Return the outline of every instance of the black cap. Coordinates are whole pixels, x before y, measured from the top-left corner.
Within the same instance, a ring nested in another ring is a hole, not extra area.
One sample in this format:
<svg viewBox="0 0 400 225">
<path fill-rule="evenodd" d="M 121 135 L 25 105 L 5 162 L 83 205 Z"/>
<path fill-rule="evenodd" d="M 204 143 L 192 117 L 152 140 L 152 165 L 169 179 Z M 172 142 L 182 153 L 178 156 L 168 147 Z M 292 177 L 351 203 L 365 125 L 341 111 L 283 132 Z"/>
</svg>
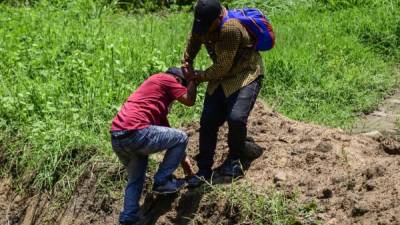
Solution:
<svg viewBox="0 0 400 225">
<path fill-rule="evenodd" d="M 193 25 L 192 32 L 201 35 L 206 34 L 214 20 L 218 18 L 221 13 L 222 8 L 221 4 L 219 0 L 198 0 L 195 6 L 194 11 L 194 21 Z"/>
<path fill-rule="evenodd" d="M 170 68 L 169 67 L 167 71 L 166 72 L 166 73 L 171 74 L 182 79 L 183 83 L 183 84 L 185 87 L 187 82 L 185 77 L 181 68 L 173 67 Z"/>
</svg>

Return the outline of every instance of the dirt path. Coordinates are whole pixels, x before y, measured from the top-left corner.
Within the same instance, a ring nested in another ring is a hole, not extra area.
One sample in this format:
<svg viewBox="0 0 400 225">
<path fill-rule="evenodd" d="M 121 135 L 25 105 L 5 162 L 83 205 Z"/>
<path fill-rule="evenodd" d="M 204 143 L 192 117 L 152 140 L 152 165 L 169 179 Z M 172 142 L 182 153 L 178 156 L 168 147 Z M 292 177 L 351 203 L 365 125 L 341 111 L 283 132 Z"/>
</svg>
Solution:
<svg viewBox="0 0 400 225">
<path fill-rule="evenodd" d="M 392 139 L 378 138 L 359 134 L 351 135 L 344 131 L 291 120 L 265 107 L 261 102 L 257 102 L 249 121 L 249 136 L 253 138 L 256 144 L 265 149 L 262 155 L 253 162 L 241 182 L 250 182 L 255 190 L 260 192 L 273 188 L 279 190 L 299 189 L 300 201 L 305 202 L 316 201 L 320 209 L 316 216 L 326 224 L 337 225 L 377 225 L 400 225 L 400 144 Z M 81 178 L 82 182 L 67 203 L 60 210 L 50 194 L 22 197 L 15 194 L 11 187 L 11 182 L 6 179 L 0 180 L 0 225 L 16 225 L 69 224 L 84 225 L 117 224 L 119 211 L 122 204 L 120 195 L 106 195 L 97 188 L 97 170 L 106 168 L 96 168 Z M 210 210 L 216 203 L 203 198 L 200 192 L 183 190 L 179 195 L 170 197 L 156 197 L 146 192 L 144 194 L 142 211 L 146 216 L 145 224 L 190 224 L 193 219 L 201 220 L 203 224 L 236 224 L 229 221 L 229 216 L 224 211 Z M 227 130 L 226 126 L 220 130 L 215 166 L 220 164 L 227 153 Z M 184 128 L 190 136 L 189 155 L 194 156 L 198 148 L 198 122 Z M 111 169 L 109 173 L 111 178 L 121 176 L 120 171 Z M 122 193 L 122 190 L 113 189 L 114 193 Z M 218 203 L 225 204 L 224 200 Z"/>
<path fill-rule="evenodd" d="M 367 115 L 360 118 L 360 119 L 351 130 L 352 133 L 366 133 L 370 132 L 377 131 L 385 135 L 389 135 L 390 136 L 399 134 L 399 127 L 400 125 L 398 120 L 400 113 L 400 90 L 388 98 L 384 100 L 377 110 Z"/>
<path fill-rule="evenodd" d="M 362 116 L 354 125 L 350 130 L 350 132 L 356 134 L 373 132 L 374 133 L 378 132 L 385 136 L 398 136 L 400 131 L 399 126 L 400 128 L 399 114 L 400 116 L 400 89 L 397 89 L 394 93 L 384 100 L 375 111 L 366 115 Z M 393 76 L 400 77 L 400 66 L 396 66 L 393 72 Z"/>
</svg>

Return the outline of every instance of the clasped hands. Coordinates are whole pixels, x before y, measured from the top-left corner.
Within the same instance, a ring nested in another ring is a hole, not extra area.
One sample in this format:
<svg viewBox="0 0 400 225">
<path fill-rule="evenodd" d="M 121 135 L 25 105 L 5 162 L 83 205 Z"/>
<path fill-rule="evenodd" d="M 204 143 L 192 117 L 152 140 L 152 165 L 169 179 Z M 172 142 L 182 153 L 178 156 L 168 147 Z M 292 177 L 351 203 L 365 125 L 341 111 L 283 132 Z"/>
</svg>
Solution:
<svg viewBox="0 0 400 225">
<path fill-rule="evenodd" d="M 185 78 L 188 82 L 192 81 L 198 84 L 199 82 L 200 84 L 200 71 L 195 71 L 192 65 L 187 62 L 184 62 L 182 66 L 182 70 Z"/>
</svg>

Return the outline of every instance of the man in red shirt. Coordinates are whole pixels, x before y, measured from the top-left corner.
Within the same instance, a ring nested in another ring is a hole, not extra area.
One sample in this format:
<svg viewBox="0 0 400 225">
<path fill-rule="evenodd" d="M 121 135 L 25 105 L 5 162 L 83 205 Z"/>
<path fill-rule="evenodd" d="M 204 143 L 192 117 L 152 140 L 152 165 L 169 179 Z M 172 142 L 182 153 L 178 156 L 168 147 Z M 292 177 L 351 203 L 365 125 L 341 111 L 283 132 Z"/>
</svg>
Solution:
<svg viewBox="0 0 400 225">
<path fill-rule="evenodd" d="M 186 80 L 180 68 L 171 68 L 166 72 L 153 75 L 143 82 L 137 90 L 129 97 L 113 120 L 111 130 L 111 135 L 112 147 L 114 151 L 127 170 L 128 176 L 128 182 L 125 191 L 124 204 L 124 208 L 120 215 L 120 223 L 125 225 L 136 224 L 139 219 L 138 213 L 139 209 L 139 202 L 143 187 L 148 161 L 148 155 L 165 150 L 165 155 L 154 177 L 153 191 L 164 194 L 177 192 L 183 186 L 184 181 L 173 178 L 172 175 L 181 162 L 187 176 L 193 174 L 188 160 L 186 160 L 186 149 L 188 138 L 184 132 L 169 127 L 167 116 L 169 109 L 171 103 L 176 100 L 187 106 L 193 106 L 196 99 L 197 86 L 195 82 L 191 81 L 186 85 Z"/>
</svg>

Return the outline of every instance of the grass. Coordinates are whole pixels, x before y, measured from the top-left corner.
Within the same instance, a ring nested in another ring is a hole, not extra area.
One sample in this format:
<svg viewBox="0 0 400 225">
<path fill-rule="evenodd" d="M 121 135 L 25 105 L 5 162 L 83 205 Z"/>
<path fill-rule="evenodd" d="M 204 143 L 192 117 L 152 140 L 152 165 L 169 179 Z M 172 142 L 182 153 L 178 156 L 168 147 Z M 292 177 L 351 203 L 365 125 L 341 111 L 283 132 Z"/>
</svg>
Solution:
<svg viewBox="0 0 400 225">
<path fill-rule="evenodd" d="M 4 40 L 0 43 L 1 71 L 1 84 L 0 88 L 2 109 L 0 110 L 2 130 L 21 137 L 13 148 L 6 147 L 7 158 L 17 160 L 11 164 L 17 178 L 26 172 L 39 170 L 34 182 L 34 187 L 40 189 L 52 186 L 61 176 L 60 172 L 67 177 L 76 166 L 70 161 L 91 149 L 95 149 L 87 156 L 110 157 L 108 130 L 111 120 L 126 97 L 150 74 L 165 70 L 169 66 L 178 64 L 182 46 L 174 45 L 175 39 L 185 40 L 186 31 L 174 36 L 167 35 L 175 26 L 180 24 L 181 30 L 189 30 L 188 24 L 178 23 L 189 16 L 179 15 L 167 17 L 161 21 L 155 16 L 147 16 L 143 19 L 136 17 L 127 18 L 120 15 L 99 16 L 98 10 L 81 2 L 67 10 L 62 10 L 46 7 L 17 9 L 2 5 L 0 37 Z M 192 109 L 183 109 L 171 119 L 177 124 L 177 118 L 185 118 L 187 122 L 196 118 Z M 78 153 L 72 153 L 78 148 Z"/>
<path fill-rule="evenodd" d="M 367 5 L 340 10 L 332 10 L 321 8 L 309 7 L 299 8 L 294 11 L 287 11 L 284 17 L 277 17 L 273 19 L 276 24 L 286 24 L 282 26 L 277 26 L 278 39 L 277 48 L 265 57 L 267 66 L 265 85 L 263 95 L 271 102 L 277 105 L 278 109 L 292 118 L 337 127 L 345 127 L 351 124 L 359 112 L 368 112 L 377 104 L 388 91 L 398 84 L 398 77 L 394 73 L 393 59 L 399 56 L 400 36 L 399 30 L 400 18 L 398 14 L 384 6 L 371 7 Z"/>
<path fill-rule="evenodd" d="M 243 182 L 239 184 L 233 183 L 228 185 L 216 186 L 210 186 L 206 187 L 203 201 L 217 205 L 214 210 L 215 214 L 222 214 L 229 220 L 229 224 L 279 225 L 314 224 L 321 224 L 315 217 L 315 213 L 319 210 L 314 200 L 307 203 L 299 203 L 298 196 L 295 192 L 291 193 L 284 193 L 273 189 L 264 189 L 256 192 L 254 186 L 247 182 Z M 213 223 L 217 222 L 219 224 L 220 221 L 212 221 Z M 225 221 L 220 224 L 228 223 Z M 208 208 L 213 207 L 211 204 Z"/>
<path fill-rule="evenodd" d="M 52 189 L 56 183 L 59 190 L 72 190 L 78 181 L 78 177 L 91 165 L 103 162 L 109 165 L 119 165 L 110 148 L 108 131 L 112 119 L 127 96 L 150 74 L 165 70 L 169 66 L 179 65 L 192 18 L 190 14 L 184 13 L 137 15 L 128 15 L 117 11 L 111 6 L 88 0 L 67 1 L 58 7 L 41 0 L 35 7 L 14 8 L 0 3 L 0 148 L 1 176 L 12 175 L 22 190 L 28 187 L 37 191 Z M 265 77 L 261 97 L 280 111 L 292 118 L 337 127 L 349 127 L 359 113 L 371 111 L 398 83 L 398 78 L 393 72 L 400 55 L 400 4 L 397 0 L 367 1 L 363 5 L 353 1 L 310 1 L 295 4 L 291 1 L 271 1 L 270 5 L 265 5 L 265 1 L 233 1 L 232 6 L 254 4 L 268 10 L 277 35 L 276 49 L 262 54 L 266 65 Z M 194 108 L 185 108 L 176 104 L 170 118 L 175 127 L 198 119 L 205 87 L 202 85 L 199 100 Z M 196 64 L 198 68 L 205 68 L 211 63 L 203 50 Z"/>
</svg>

